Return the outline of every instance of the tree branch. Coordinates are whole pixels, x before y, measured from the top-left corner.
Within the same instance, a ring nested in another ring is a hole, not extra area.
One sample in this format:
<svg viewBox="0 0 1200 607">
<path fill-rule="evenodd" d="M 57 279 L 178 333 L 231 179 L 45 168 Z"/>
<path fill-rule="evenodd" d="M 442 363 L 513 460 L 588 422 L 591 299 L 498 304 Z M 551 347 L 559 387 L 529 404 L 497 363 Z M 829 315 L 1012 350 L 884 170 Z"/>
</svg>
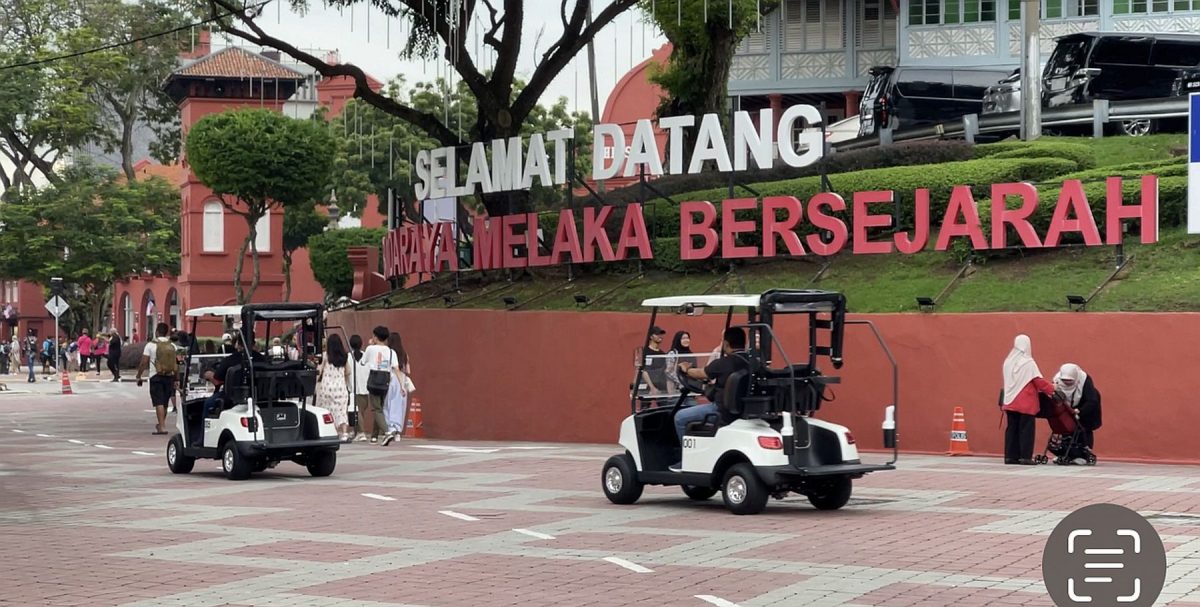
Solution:
<svg viewBox="0 0 1200 607">
<path fill-rule="evenodd" d="M 524 0 L 505 0 L 504 28 L 503 37 L 500 45 L 497 49 L 497 61 L 492 78 L 492 92 L 496 98 L 508 101 L 511 96 L 515 73 L 520 50 L 524 16 Z"/>
<path fill-rule="evenodd" d="M 531 78 L 514 103 L 512 111 L 514 116 L 523 117 L 531 111 L 552 81 L 567 65 L 574 56 L 606 26 L 619 15 L 637 4 L 638 0 L 616 0 L 595 17 L 592 23 L 584 29 L 589 0 L 578 0 L 568 27 L 560 38 L 547 52 L 547 56 L 538 66 Z M 594 116 L 593 120 L 600 119 Z"/>
<path fill-rule="evenodd" d="M 355 96 L 386 113 L 397 117 L 421 129 L 445 146 L 458 146 L 462 143 L 456 134 L 433 115 L 419 111 L 371 89 L 366 73 L 360 68 L 351 64 L 332 65 L 282 40 L 269 35 L 250 18 L 246 17 L 231 0 L 207 0 L 214 16 L 226 12 L 231 12 L 254 33 L 246 32 L 222 21 L 220 25 L 223 31 L 251 42 L 279 50 L 314 69 L 326 78 L 348 76 L 356 83 Z"/>
</svg>

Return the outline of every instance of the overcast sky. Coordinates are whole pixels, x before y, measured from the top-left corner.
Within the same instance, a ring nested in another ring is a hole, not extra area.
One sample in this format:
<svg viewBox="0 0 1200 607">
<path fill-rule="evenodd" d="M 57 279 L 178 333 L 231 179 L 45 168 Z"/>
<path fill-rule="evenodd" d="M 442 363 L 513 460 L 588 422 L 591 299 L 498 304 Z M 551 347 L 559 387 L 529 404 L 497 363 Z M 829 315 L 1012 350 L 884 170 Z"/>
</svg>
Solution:
<svg viewBox="0 0 1200 607">
<path fill-rule="evenodd" d="M 397 56 L 408 29 L 399 18 L 390 21 L 376 10 L 368 12 L 365 6 L 357 6 L 353 10 L 328 8 L 319 0 L 313 0 L 308 14 L 301 16 L 276 3 L 268 5 L 258 20 L 267 32 L 302 48 L 339 51 L 342 62 L 356 64 L 381 81 L 386 81 L 401 73 L 411 83 L 447 74 L 444 62 L 403 61 Z M 596 39 L 595 47 L 600 113 L 616 81 L 632 67 L 648 57 L 654 49 L 665 43 L 665 39 L 643 17 L 640 11 L 632 8 L 606 27 Z M 528 0 L 525 4 L 525 23 L 517 74 L 527 80 L 534 70 L 534 62 L 562 33 L 558 0 Z M 590 111 L 586 49 L 585 49 L 549 88 L 541 103 L 548 105 L 564 95 L 569 99 L 572 110 Z M 479 57 L 475 49 L 484 46 L 476 41 L 485 30 L 486 9 L 482 9 L 469 33 L 466 45 L 472 56 Z M 600 0 L 594 10 L 597 15 L 609 4 L 606 0 Z M 483 62 L 476 58 L 476 64 L 490 65 L 491 55 L 485 53 Z M 540 41 L 535 45 L 539 28 L 545 28 Z M 239 38 L 234 44 L 245 44 Z"/>
</svg>

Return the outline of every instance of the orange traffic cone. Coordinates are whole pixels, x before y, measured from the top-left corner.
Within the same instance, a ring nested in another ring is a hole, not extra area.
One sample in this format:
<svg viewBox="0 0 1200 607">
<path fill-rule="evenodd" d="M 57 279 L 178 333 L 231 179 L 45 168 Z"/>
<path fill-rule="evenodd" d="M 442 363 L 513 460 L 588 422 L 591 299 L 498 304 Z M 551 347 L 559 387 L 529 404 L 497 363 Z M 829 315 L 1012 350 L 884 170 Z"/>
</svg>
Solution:
<svg viewBox="0 0 1200 607">
<path fill-rule="evenodd" d="M 412 398 L 409 403 L 407 419 L 403 437 L 408 438 L 424 438 L 425 434 L 423 428 L 423 424 L 421 403 L 416 398 Z"/>
<path fill-rule="evenodd" d="M 62 394 L 67 395 L 74 395 L 70 384 L 69 371 L 63 370 L 61 374 L 61 378 L 62 386 L 61 385 Z"/>
<path fill-rule="evenodd" d="M 968 444 L 967 431 L 964 411 L 962 407 L 955 407 L 950 435 L 950 449 L 947 455 L 971 455 Z"/>
</svg>

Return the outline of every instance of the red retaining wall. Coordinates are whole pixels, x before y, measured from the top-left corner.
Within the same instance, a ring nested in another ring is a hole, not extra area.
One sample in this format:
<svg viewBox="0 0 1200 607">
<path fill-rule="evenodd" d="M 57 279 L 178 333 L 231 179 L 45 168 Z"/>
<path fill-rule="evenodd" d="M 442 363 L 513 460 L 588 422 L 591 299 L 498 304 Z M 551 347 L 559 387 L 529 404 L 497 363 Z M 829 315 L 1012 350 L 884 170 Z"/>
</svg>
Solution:
<svg viewBox="0 0 1200 607">
<path fill-rule="evenodd" d="M 1192 443 L 1200 393 L 1200 370 L 1193 365 L 1200 336 L 1200 314 L 1054 313 L 850 315 L 875 322 L 900 364 L 899 429 L 902 451 L 939 453 L 947 450 L 953 407 L 965 407 L 971 451 L 978 454 L 1000 454 L 1004 448 L 997 399 L 1001 383 L 1001 364 L 1018 332 L 1031 336 L 1034 356 L 1048 380 L 1063 362 L 1075 362 L 1092 375 L 1103 396 L 1104 427 L 1096 434 L 1096 449 L 1100 458 L 1200 463 L 1200 453 Z M 529 312 L 459 310 L 389 310 L 332 314 L 331 322 L 365 338 L 377 323 L 399 331 L 412 358 L 412 369 L 428 437 L 451 439 L 551 441 L 615 443 L 620 420 L 629 413 L 628 387 L 633 375 L 634 354 L 645 333 L 649 315 L 625 313 Z M 850 426 L 862 448 L 880 449 L 883 408 L 890 400 L 891 375 L 886 359 L 865 327 L 849 327 L 845 346 L 846 365 L 839 372 L 824 364 L 824 373 L 842 375 L 843 385 L 835 387 L 836 401 L 824 405 L 819 416 Z M 658 319 L 670 335 L 680 328 L 691 331 L 696 351 L 708 351 L 718 343 L 724 315 L 689 318 L 669 314 Z M 798 319 L 778 328 L 791 357 L 800 357 L 807 344 Z M 1048 435 L 1047 424 L 1039 419 L 1038 452 Z"/>
</svg>

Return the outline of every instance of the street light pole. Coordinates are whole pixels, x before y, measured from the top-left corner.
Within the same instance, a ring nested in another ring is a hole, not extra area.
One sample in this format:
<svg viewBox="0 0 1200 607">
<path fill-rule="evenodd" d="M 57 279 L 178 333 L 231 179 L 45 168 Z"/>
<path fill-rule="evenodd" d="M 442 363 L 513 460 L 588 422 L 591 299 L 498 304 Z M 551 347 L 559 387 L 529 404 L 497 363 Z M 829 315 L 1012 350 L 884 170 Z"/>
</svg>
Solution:
<svg viewBox="0 0 1200 607">
<path fill-rule="evenodd" d="M 592 115 L 591 118 L 593 124 L 598 124 L 600 119 L 599 113 L 597 75 L 593 37 L 588 38 L 587 47 L 587 51 L 589 70 Z M 592 24 L 592 8 L 590 0 L 588 0 L 588 7 L 586 17 L 586 26 L 590 28 Z M 605 184 L 603 179 L 597 182 L 599 193 L 605 193 Z"/>
<path fill-rule="evenodd" d="M 1040 0 L 1022 0 L 1022 33 L 1023 37 L 1021 78 L 1022 104 L 1021 112 L 1022 140 L 1031 141 L 1041 137 L 1041 100 L 1040 37 L 1039 32 Z"/>
</svg>

